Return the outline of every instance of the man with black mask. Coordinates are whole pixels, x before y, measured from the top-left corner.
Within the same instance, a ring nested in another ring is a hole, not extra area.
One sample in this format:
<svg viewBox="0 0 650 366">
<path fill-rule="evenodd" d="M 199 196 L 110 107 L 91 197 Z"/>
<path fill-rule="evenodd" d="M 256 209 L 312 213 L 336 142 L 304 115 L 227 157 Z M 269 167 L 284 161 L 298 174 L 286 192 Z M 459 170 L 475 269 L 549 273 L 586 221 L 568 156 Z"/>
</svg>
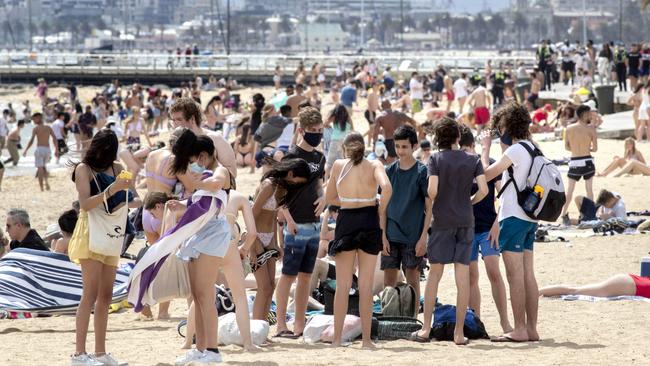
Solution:
<svg viewBox="0 0 650 366">
<path fill-rule="evenodd" d="M 287 189 L 286 205 L 279 210 L 286 219 L 286 225 L 284 231 L 284 249 L 282 272 L 276 291 L 277 311 L 278 324 L 277 328 L 278 336 L 288 338 L 298 338 L 304 330 L 310 282 L 319 249 L 320 229 L 319 217 L 324 207 L 323 191 L 325 160 L 323 153 L 315 149 L 320 145 L 323 134 L 323 123 L 320 111 L 312 107 L 304 107 L 298 114 L 298 134 L 300 138 L 299 143 L 291 148 L 283 159 L 303 159 L 309 163 L 311 174 L 309 181 L 303 186 Z M 290 288 L 297 278 L 297 283 L 295 293 L 295 319 L 293 331 L 288 330 L 286 323 L 286 312 Z"/>
</svg>

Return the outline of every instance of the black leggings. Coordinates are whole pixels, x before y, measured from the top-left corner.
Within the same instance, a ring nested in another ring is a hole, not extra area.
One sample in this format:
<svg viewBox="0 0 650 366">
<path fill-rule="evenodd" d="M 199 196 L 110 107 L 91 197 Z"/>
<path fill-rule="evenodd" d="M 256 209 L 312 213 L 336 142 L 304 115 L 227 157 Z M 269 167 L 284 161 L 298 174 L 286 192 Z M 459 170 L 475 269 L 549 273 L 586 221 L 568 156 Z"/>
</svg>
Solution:
<svg viewBox="0 0 650 366">
<path fill-rule="evenodd" d="M 627 77 L 626 68 L 625 64 L 617 64 L 616 67 L 616 71 L 618 79 L 619 92 L 620 91 L 627 91 L 626 79 Z"/>
</svg>

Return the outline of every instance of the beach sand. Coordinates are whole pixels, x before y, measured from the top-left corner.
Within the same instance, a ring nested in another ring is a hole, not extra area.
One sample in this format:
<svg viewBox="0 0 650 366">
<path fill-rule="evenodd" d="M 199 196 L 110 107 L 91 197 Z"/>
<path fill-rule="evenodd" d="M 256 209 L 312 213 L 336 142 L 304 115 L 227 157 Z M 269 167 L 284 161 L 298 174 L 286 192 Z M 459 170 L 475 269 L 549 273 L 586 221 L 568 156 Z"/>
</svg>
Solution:
<svg viewBox="0 0 650 366">
<path fill-rule="evenodd" d="M 648 365 L 650 360 L 650 303 L 630 301 L 589 303 L 581 301 L 570 302 L 552 299 L 539 299 L 539 331 L 542 341 L 522 344 L 495 344 L 485 340 L 471 342 L 467 347 L 456 346 L 449 342 L 422 344 L 405 341 L 379 342 L 377 351 L 361 350 L 359 341 L 346 348 L 334 349 L 325 344 L 307 345 L 298 340 L 281 340 L 264 347 L 259 353 L 249 353 L 236 346 L 221 347 L 225 363 L 236 365 L 428 365 L 440 363 L 448 365 L 474 364 L 497 365 L 574 365 L 591 364 Z M 535 244 L 536 274 L 540 287 L 557 283 L 582 284 L 602 280 L 616 273 L 639 273 L 639 260 L 650 252 L 650 236 L 640 234 L 610 237 L 594 237 L 571 239 L 570 245 L 556 242 Z M 185 316 L 186 304 L 184 300 L 174 300 L 171 310 L 172 320 L 142 322 L 134 312 L 127 310 L 109 316 L 107 348 L 119 359 L 132 365 L 171 365 L 176 357 L 184 353 L 180 348 L 183 340 L 176 332 L 177 323 Z M 0 365 L 65 365 L 74 351 L 75 316 L 0 321 Z M 34 228 L 43 233 L 48 224 L 55 222 L 61 212 L 70 208 L 76 194 L 69 172 L 63 168 L 54 171 L 50 180 L 52 192 L 40 192 L 33 175 L 6 178 L 0 196 L 0 210 L 3 221 L 6 210 L 13 207 L 24 207 L 31 215 Z M 595 194 L 603 187 L 620 193 L 625 200 L 628 211 L 648 209 L 649 202 L 644 187 L 650 186 L 650 177 L 595 178 L 594 185 Z M 499 335 L 501 330 L 485 272 L 481 263 L 482 319 L 490 335 Z M 595 157 L 598 170 L 602 170 L 614 156 L 622 153 L 623 141 L 601 140 Z M 441 302 L 456 304 L 452 266 L 447 266 L 440 285 L 439 298 Z M 240 169 L 237 181 L 241 192 L 252 195 L 260 177 Z M 541 142 L 542 150 L 552 159 L 567 156 L 561 141 Z M 650 159 L 650 144 L 639 144 L 638 148 Z M 92 321 L 88 341 L 88 351 L 93 352 Z M 577 186 L 576 194 L 585 194 L 582 182 Z M 492 157 L 498 157 L 500 149 L 494 145 Z M 577 219 L 577 210 L 572 206 L 571 216 Z M 273 326 L 270 335 L 276 334 Z M 130 251 L 138 250 L 136 244 Z"/>
</svg>

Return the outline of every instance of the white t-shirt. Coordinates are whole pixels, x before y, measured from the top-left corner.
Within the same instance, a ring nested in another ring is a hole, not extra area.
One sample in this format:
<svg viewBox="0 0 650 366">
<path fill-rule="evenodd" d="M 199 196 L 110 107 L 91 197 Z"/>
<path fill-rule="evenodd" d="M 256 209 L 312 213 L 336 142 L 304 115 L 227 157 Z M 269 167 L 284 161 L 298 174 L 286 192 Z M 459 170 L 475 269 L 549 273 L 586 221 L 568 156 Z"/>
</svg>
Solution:
<svg viewBox="0 0 650 366">
<path fill-rule="evenodd" d="M 610 216 L 620 218 L 622 219 L 626 219 L 627 217 L 627 212 L 625 206 L 625 204 L 623 200 L 619 194 L 615 192 L 612 192 L 614 196 L 618 197 L 619 199 L 617 203 L 610 209 L 603 206 L 602 213 L 605 214 L 612 215 Z"/>
<path fill-rule="evenodd" d="M 51 127 L 55 136 L 57 140 L 63 140 L 64 138 L 63 132 L 65 125 L 63 121 L 58 119 L 56 121 L 52 123 Z"/>
<path fill-rule="evenodd" d="M 424 97 L 423 84 L 416 79 L 412 77 L 409 83 L 409 87 L 411 96 L 411 99 L 415 99 L 422 100 Z"/>
<path fill-rule="evenodd" d="M 454 82 L 453 86 L 455 97 L 458 98 L 466 97 L 468 95 L 467 88 L 467 83 L 464 79 L 460 78 Z"/>
<path fill-rule="evenodd" d="M 560 49 L 560 51 L 562 55 L 562 61 L 564 62 L 568 62 L 572 61 L 571 54 L 571 52 L 575 49 L 574 46 L 570 45 L 569 46 L 565 45 L 561 45 L 563 46 Z"/>
<path fill-rule="evenodd" d="M 0 117 L 0 137 L 5 137 L 7 136 L 9 132 L 7 124 L 7 121 L 2 117 Z"/>
<path fill-rule="evenodd" d="M 290 146 L 293 138 L 295 126 L 295 123 L 291 123 L 285 127 L 282 132 L 282 133 L 278 139 L 276 145 L 277 147 L 284 146 Z"/>
<path fill-rule="evenodd" d="M 513 163 L 512 167 L 514 172 L 514 179 L 518 187 L 521 189 L 525 186 L 530 166 L 532 162 L 532 158 L 526 149 L 518 144 L 512 144 L 504 153 Z M 505 189 L 500 199 L 499 222 L 510 217 L 515 217 L 525 221 L 534 222 L 538 222 L 528 217 L 519 204 L 517 198 L 517 193 L 513 183 L 510 183 Z M 503 172 L 501 180 L 502 184 L 506 184 L 511 177 L 507 170 Z M 524 142 L 527 143 L 532 146 L 531 142 Z"/>
</svg>

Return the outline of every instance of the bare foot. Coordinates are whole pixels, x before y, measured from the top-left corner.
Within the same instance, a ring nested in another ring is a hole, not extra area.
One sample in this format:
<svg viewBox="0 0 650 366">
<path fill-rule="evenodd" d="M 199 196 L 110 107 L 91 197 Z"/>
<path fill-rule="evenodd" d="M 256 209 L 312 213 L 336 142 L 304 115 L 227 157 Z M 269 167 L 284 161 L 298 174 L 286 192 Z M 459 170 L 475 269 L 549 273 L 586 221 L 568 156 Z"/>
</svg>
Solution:
<svg viewBox="0 0 650 366">
<path fill-rule="evenodd" d="M 335 347 L 339 347 L 341 346 L 341 342 L 339 341 L 333 341 L 331 344 L 332 347 L 337 348 Z"/>
<path fill-rule="evenodd" d="M 170 319 L 170 314 L 168 313 L 159 313 L 158 317 L 156 318 L 159 320 L 166 320 Z"/>
<path fill-rule="evenodd" d="M 365 349 L 375 349 L 377 348 L 375 344 L 372 341 L 368 340 L 362 342 L 362 348 Z"/>
<path fill-rule="evenodd" d="M 192 344 L 190 343 L 188 344 L 187 342 L 183 344 L 181 348 L 182 349 L 190 349 L 192 348 Z"/>
<path fill-rule="evenodd" d="M 469 343 L 469 339 L 463 336 L 454 336 L 454 343 L 457 345 L 461 346 L 468 345 Z"/>
<path fill-rule="evenodd" d="M 513 328 L 507 320 L 505 323 L 501 324 L 503 331 L 504 334 L 511 333 L 513 330 Z"/>
<path fill-rule="evenodd" d="M 261 351 L 261 347 L 257 346 L 253 344 L 249 344 L 251 345 L 245 345 L 244 348 L 246 351 L 251 352 L 256 352 Z"/>
<path fill-rule="evenodd" d="M 537 333 L 536 329 L 527 329 L 528 339 L 528 340 L 532 342 L 536 342 L 540 340 L 540 338 L 538 332 Z"/>
</svg>

